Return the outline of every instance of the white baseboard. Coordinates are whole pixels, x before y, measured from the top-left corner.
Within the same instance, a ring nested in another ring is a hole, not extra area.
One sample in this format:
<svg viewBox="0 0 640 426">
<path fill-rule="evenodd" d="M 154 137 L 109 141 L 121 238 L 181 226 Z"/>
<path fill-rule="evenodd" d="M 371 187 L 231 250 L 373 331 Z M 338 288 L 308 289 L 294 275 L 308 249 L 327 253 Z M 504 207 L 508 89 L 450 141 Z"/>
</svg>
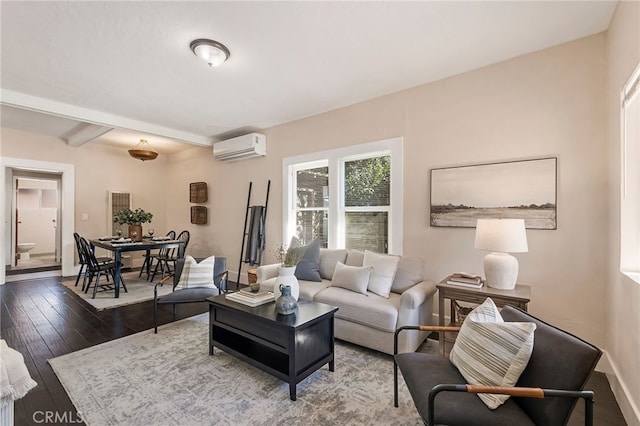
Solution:
<svg viewBox="0 0 640 426">
<path fill-rule="evenodd" d="M 621 380 L 621 375 L 618 369 L 609 356 L 607 351 L 603 351 L 603 355 L 595 370 L 605 373 L 611 387 L 613 393 L 628 426 L 640 426 L 640 410 L 636 403 L 633 399 L 624 380 Z"/>
</svg>

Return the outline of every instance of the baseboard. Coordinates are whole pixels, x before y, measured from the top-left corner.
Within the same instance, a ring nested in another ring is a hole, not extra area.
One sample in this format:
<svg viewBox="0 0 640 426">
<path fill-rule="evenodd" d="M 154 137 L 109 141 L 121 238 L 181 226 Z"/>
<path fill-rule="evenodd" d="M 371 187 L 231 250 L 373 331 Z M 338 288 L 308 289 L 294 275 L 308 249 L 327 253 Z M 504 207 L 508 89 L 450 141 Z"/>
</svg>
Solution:
<svg viewBox="0 0 640 426">
<path fill-rule="evenodd" d="M 607 351 L 603 351 L 603 355 L 600 361 L 596 367 L 596 371 L 604 372 L 606 375 L 613 393 L 628 426 L 640 426 L 640 410 L 634 401 L 624 381 L 620 379 L 622 377 L 618 369 L 609 356 Z"/>
</svg>

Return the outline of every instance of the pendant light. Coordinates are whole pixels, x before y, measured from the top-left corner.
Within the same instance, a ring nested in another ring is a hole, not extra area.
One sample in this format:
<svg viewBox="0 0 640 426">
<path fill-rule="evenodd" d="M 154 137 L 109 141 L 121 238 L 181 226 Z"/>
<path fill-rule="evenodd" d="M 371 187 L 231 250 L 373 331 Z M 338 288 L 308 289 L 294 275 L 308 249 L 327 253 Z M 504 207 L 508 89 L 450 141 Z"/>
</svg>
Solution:
<svg viewBox="0 0 640 426">
<path fill-rule="evenodd" d="M 158 154 L 152 147 L 148 142 L 148 141 L 144 139 L 140 139 L 140 142 L 133 148 L 127 151 L 131 157 L 144 161 L 149 160 L 153 160 L 157 158 Z"/>
</svg>

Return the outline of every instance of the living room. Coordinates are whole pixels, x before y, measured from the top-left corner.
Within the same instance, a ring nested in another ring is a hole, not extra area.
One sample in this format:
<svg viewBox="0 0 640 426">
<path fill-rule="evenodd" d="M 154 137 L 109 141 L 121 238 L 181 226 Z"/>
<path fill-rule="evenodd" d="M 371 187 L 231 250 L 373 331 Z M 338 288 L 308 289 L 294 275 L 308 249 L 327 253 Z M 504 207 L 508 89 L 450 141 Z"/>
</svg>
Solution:
<svg viewBox="0 0 640 426">
<path fill-rule="evenodd" d="M 473 249 L 474 229 L 429 226 L 430 170 L 436 168 L 557 157 L 557 230 L 527 230 L 529 252 L 516 255 L 521 266 L 518 281 L 532 286 L 531 313 L 600 347 L 605 353 L 598 369 L 605 372 L 628 424 L 640 424 L 640 368 L 637 355 L 640 351 L 640 323 L 638 319 L 639 285 L 620 271 L 620 91 L 640 60 L 640 2 L 618 2 L 608 27 L 601 32 L 347 106 L 259 130 L 268 138 L 267 156 L 240 162 L 222 163 L 214 160 L 210 146 L 190 146 L 143 163 L 129 157 L 126 149 L 90 143 L 74 148 L 58 137 L 2 126 L 1 158 L 72 165 L 74 177 L 67 190 L 74 195 L 72 222 L 75 232 L 95 237 L 107 234 L 107 192 L 126 189 L 133 195 L 133 205 L 154 213 L 153 226 L 158 233 L 170 228 L 191 230 L 190 255 L 199 256 L 214 254 L 227 257 L 231 266 L 238 263 L 248 185 L 253 182 L 253 200 L 264 200 L 267 180 L 272 181 L 266 230 L 265 262 L 274 261 L 272 250 L 285 236 L 284 221 L 283 159 L 332 149 L 401 137 L 403 153 L 402 254 L 425 259 L 425 276 L 437 282 L 456 270 L 482 273 L 483 251 Z M 189 183 L 203 181 L 209 186 L 208 224 L 190 224 Z M 395 66 L 382 62 L 383 73 L 393 73 Z M 237 279 L 232 267 L 231 281 Z"/>
</svg>

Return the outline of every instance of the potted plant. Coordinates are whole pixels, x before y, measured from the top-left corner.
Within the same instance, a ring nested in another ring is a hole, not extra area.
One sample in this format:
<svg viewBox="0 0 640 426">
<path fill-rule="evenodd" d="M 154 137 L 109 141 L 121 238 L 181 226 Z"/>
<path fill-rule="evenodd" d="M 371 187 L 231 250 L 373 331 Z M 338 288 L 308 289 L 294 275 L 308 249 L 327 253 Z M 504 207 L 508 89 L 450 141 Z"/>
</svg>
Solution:
<svg viewBox="0 0 640 426">
<path fill-rule="evenodd" d="M 142 223 L 150 223 L 154 215 L 139 208 L 133 210 L 126 208 L 121 210 L 114 216 L 113 221 L 121 225 L 125 224 L 129 225 L 129 238 L 136 241 L 142 241 Z"/>
</svg>

